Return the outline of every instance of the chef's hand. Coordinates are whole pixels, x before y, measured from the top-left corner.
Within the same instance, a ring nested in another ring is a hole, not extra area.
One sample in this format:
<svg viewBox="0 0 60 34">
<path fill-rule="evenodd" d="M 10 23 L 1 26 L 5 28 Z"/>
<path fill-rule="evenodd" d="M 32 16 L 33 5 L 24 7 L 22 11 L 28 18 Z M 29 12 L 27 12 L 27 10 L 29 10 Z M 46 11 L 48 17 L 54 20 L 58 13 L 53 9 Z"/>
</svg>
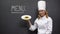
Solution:
<svg viewBox="0 0 60 34">
<path fill-rule="evenodd" d="M 25 20 L 28 21 L 30 27 L 32 24 L 30 20 L 29 20 Z"/>
<path fill-rule="evenodd" d="M 26 20 L 24 21 L 30 22 L 30 20 Z"/>
</svg>

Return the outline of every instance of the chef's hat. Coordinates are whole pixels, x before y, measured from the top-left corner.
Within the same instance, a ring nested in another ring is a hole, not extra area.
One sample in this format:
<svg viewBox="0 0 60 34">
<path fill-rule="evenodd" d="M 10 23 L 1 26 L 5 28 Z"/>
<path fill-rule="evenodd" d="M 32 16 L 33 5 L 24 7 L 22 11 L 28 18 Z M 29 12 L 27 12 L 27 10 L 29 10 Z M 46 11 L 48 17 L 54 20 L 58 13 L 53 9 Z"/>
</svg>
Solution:
<svg viewBox="0 0 60 34">
<path fill-rule="evenodd" d="M 46 10 L 46 2 L 42 0 L 38 1 L 38 10 Z"/>
</svg>

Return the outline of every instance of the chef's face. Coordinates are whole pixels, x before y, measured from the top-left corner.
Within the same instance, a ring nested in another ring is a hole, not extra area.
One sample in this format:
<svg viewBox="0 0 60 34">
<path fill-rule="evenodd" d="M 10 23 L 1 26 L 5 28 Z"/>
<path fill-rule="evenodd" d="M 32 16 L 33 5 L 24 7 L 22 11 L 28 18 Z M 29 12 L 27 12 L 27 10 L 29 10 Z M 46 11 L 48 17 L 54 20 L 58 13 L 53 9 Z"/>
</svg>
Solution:
<svg viewBox="0 0 60 34">
<path fill-rule="evenodd" d="M 39 14 L 41 17 L 44 16 L 46 11 L 44 10 L 39 10 Z"/>
</svg>

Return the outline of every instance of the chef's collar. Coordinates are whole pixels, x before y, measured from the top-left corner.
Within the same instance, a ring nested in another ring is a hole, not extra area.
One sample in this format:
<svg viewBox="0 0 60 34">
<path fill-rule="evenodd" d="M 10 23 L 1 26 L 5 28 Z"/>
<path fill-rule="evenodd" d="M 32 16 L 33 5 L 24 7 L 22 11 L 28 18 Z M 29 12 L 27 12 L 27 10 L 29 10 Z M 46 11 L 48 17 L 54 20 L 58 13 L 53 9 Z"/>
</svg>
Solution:
<svg viewBox="0 0 60 34">
<path fill-rule="evenodd" d="M 45 14 L 42 18 L 41 16 L 41 19 L 45 19 L 46 17 L 46 16 Z"/>
</svg>

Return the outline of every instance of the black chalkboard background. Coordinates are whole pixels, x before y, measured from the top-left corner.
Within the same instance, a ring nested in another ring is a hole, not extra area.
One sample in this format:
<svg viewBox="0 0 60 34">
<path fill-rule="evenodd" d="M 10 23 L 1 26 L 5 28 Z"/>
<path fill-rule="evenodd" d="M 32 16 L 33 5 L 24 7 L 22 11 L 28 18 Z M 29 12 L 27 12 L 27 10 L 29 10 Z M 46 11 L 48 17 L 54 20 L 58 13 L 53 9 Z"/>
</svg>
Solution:
<svg viewBox="0 0 60 34">
<path fill-rule="evenodd" d="M 1 32 L 1 34 L 37 34 L 37 30 L 36 30 L 33 32 L 29 30 L 29 26 L 28 23 L 20 18 L 22 15 L 28 14 L 28 15 L 31 15 L 32 16 L 32 19 L 31 19 L 32 25 L 33 24 L 35 19 L 36 19 L 37 16 L 37 2 L 38 0 L 0 0 L 0 25 L 1 27 L 0 27 L 0 32 Z M 60 14 L 60 4 L 59 3 L 60 3 L 60 1 L 59 0 L 46 0 L 47 3 L 47 11 L 48 11 L 50 17 L 52 17 L 53 20 L 53 31 L 52 34 L 59 34 L 59 31 L 60 31 L 60 25 L 59 24 L 60 24 L 60 21 L 59 20 L 60 20 L 60 15 L 59 14 Z M 12 6 L 14 6 L 12 7 Z M 19 7 L 21 7 L 19 8 Z M 14 8 L 13 8 L 14 7 Z M 17 8 L 17 9 L 16 8 Z"/>
</svg>

